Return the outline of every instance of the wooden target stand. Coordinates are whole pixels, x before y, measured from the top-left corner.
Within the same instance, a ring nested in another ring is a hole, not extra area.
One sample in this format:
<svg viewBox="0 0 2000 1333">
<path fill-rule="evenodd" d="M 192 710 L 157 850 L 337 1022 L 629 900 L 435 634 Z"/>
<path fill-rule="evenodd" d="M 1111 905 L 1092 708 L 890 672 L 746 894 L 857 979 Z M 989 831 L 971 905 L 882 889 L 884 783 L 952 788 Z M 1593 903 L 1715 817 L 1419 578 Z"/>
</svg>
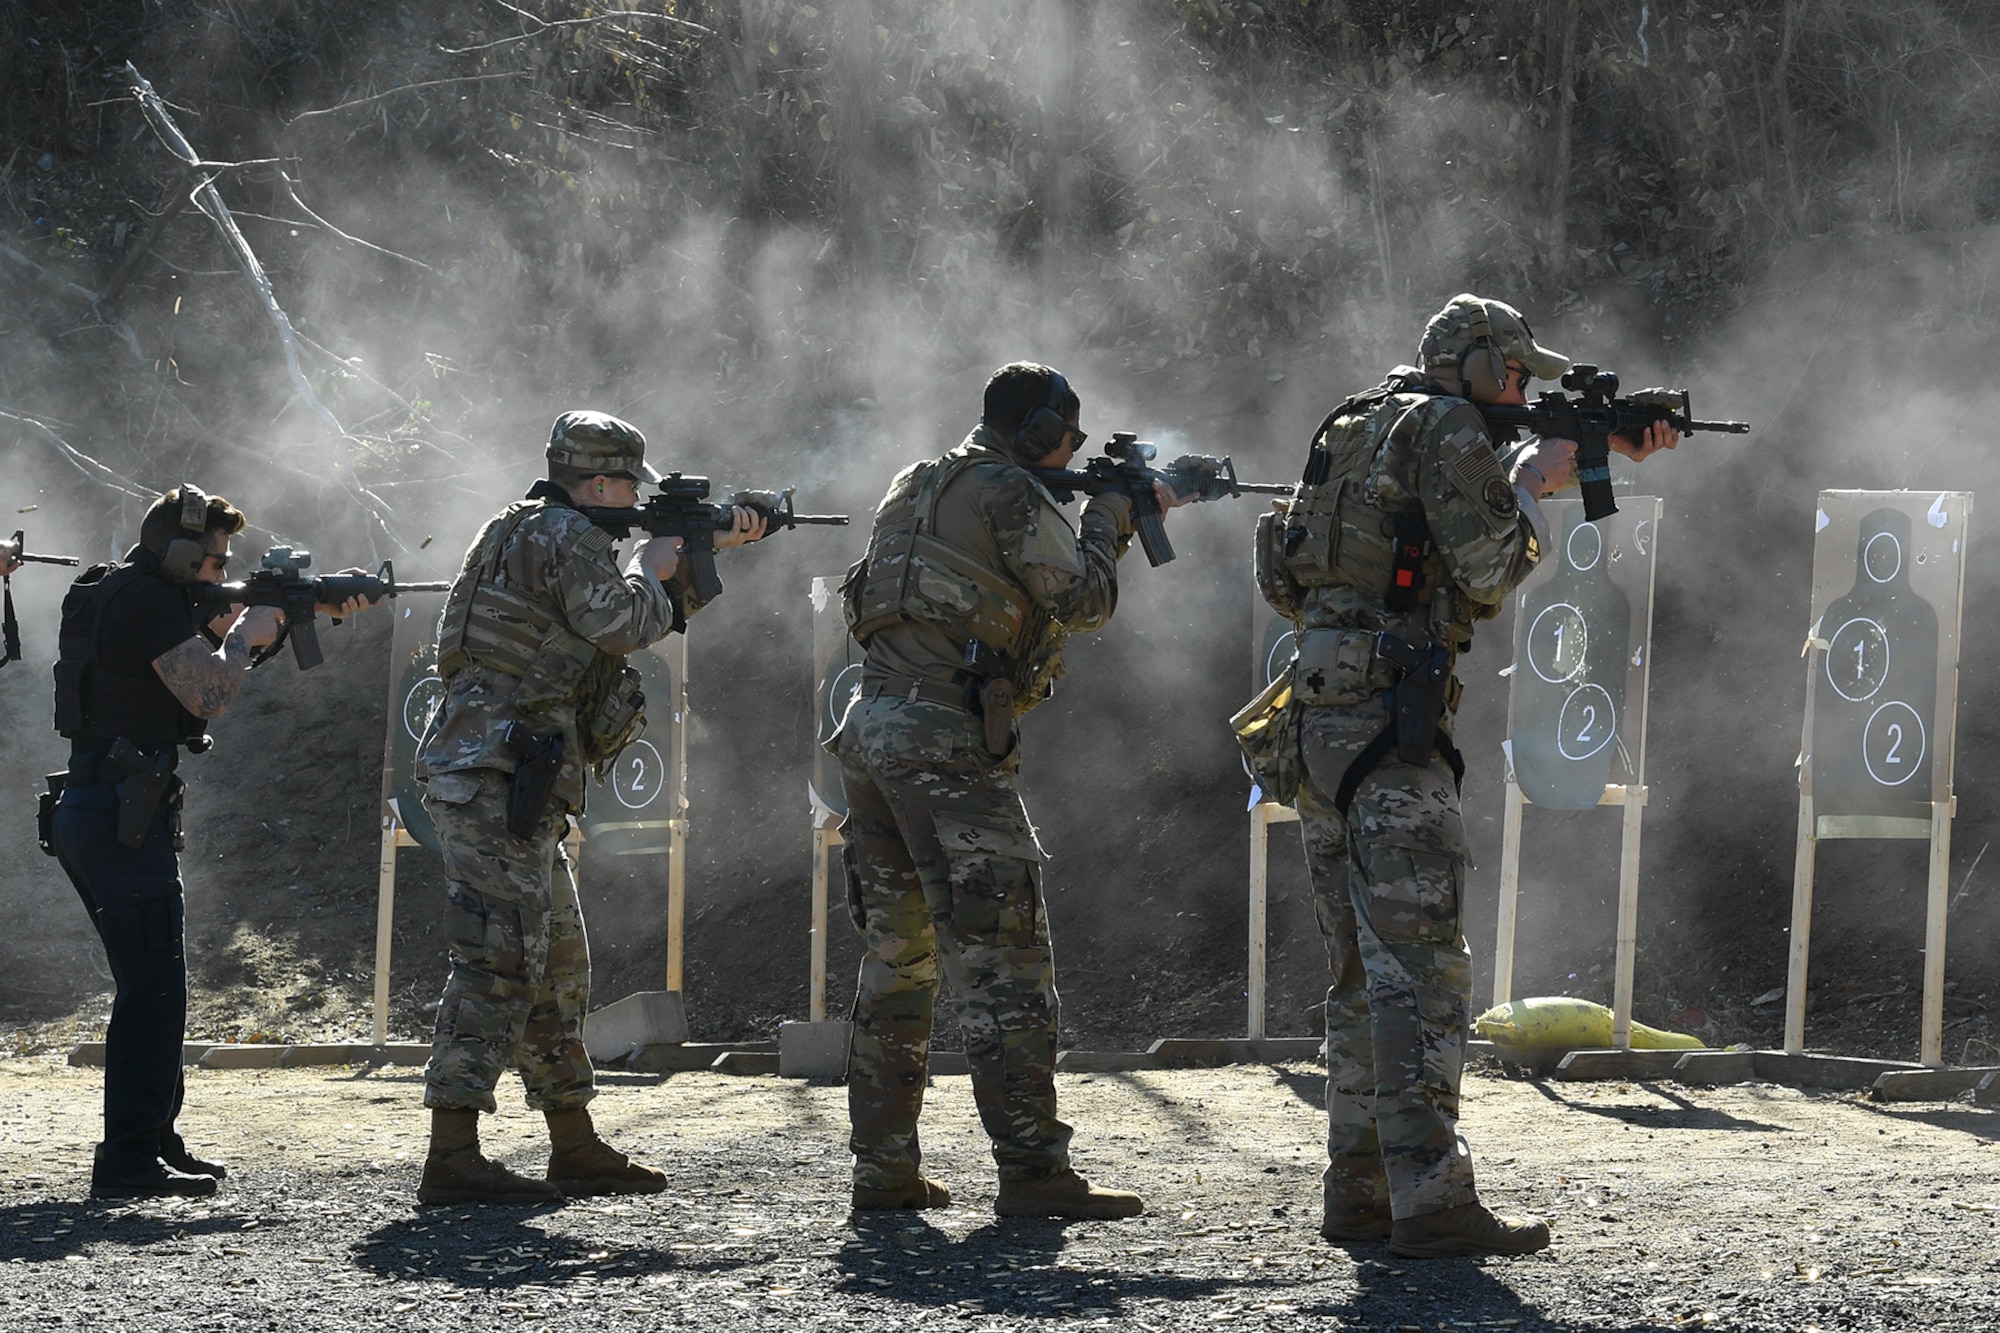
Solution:
<svg viewBox="0 0 2000 1333">
<path fill-rule="evenodd" d="M 859 685 L 861 652 L 848 634 L 839 599 L 839 577 L 812 577 L 808 596 L 812 607 L 815 727 L 815 750 L 807 794 L 812 822 L 812 857 L 809 940 L 809 1022 L 825 1023 L 830 889 L 833 856 L 844 843 L 839 827 L 846 816 L 837 761 L 820 747 L 836 730 Z"/>
<path fill-rule="evenodd" d="M 1973 499 L 1971 492 L 1821 491 L 1816 516 L 1811 628 L 1802 654 L 1808 661 L 1786 1007 L 1785 1052 L 1803 1054 L 1815 855 L 1820 841 L 1863 838 L 1928 839 L 1927 899 L 1919 1060 L 1926 1066 L 1941 1067 L 1951 822 L 1955 812 L 1954 778 L 1957 671 L 1963 609 L 1965 545 Z"/>
<path fill-rule="evenodd" d="M 422 815 L 407 815 L 399 807 L 415 785 L 409 771 L 416 744 L 441 688 L 420 659 L 432 620 L 428 613 L 413 625 L 414 608 L 399 607 L 392 642 L 380 799 L 381 837 L 378 877 L 372 1042 L 378 1048 L 387 1043 L 397 856 L 400 849 L 430 845 L 411 832 L 407 822 Z M 653 795 L 667 797 L 669 817 L 664 821 L 600 821 L 586 817 L 607 838 L 665 825 L 667 836 L 666 990 L 677 995 L 682 990 L 685 928 L 687 809 L 687 638 L 681 633 L 661 646 L 671 673 L 671 764 L 660 777 L 668 788 Z M 585 831 L 574 818 L 564 843 L 579 879 Z"/>
<path fill-rule="evenodd" d="M 1529 804 L 1572 810 L 1611 806 L 1622 808 L 1613 980 L 1612 1047 L 1630 1050 L 1643 815 L 1647 797 L 1645 754 L 1652 646 L 1651 634 L 1661 501 L 1657 497 L 1621 496 L 1618 511 L 1593 524 L 1584 518 L 1581 500 L 1547 500 L 1542 505 L 1556 547 L 1516 593 L 1515 653 L 1510 673 L 1509 728 L 1492 1004 L 1511 1000 L 1517 929 L 1524 809 Z"/>
</svg>

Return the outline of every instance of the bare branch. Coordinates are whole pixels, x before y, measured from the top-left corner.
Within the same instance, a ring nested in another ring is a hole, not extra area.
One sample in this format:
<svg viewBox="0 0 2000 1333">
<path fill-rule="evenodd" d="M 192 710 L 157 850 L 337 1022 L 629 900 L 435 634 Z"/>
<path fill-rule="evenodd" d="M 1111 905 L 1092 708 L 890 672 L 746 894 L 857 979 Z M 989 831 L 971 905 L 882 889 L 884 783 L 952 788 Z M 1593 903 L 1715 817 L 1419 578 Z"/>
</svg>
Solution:
<svg viewBox="0 0 2000 1333">
<path fill-rule="evenodd" d="M 294 181 L 281 169 L 277 174 L 292 202 L 317 224 L 343 240 L 361 247 L 413 265 L 426 271 L 432 271 L 431 267 L 423 262 L 390 250 L 345 232 L 319 215 L 302 201 L 296 189 Z"/>
<path fill-rule="evenodd" d="M 523 74 L 518 71 L 505 71 L 478 75 L 458 76 L 407 84 L 331 106 L 303 112 L 284 124 L 287 129 L 305 120 L 375 103 L 397 94 L 448 85 L 520 78 Z"/>
<path fill-rule="evenodd" d="M 258 296 L 280 340 L 296 396 L 340 442 L 331 459 L 348 493 L 392 541 L 405 551 L 410 547 L 394 529 L 395 510 L 361 484 L 345 447 L 357 442 L 316 394 L 301 365 L 298 345 L 288 316 L 277 300 L 270 278 L 234 220 L 211 177 L 204 177 L 190 193 L 196 205 L 214 222 Z M 168 149 L 189 166 L 201 160 L 151 85 L 129 61 L 122 72 L 133 87 L 143 113 Z M 375 546 L 375 526 L 367 530 L 372 557 L 380 558 Z"/>
<path fill-rule="evenodd" d="M 463 48 L 439 48 L 442 53 L 455 55 L 474 53 L 540 36 L 548 31 L 620 20 L 656 20 L 671 26 L 702 35 L 715 36 L 715 30 L 668 14 L 643 11 L 615 11 L 571 19 L 545 20 L 503 0 L 495 0 L 504 8 L 537 26 L 531 31 Z"/>
</svg>

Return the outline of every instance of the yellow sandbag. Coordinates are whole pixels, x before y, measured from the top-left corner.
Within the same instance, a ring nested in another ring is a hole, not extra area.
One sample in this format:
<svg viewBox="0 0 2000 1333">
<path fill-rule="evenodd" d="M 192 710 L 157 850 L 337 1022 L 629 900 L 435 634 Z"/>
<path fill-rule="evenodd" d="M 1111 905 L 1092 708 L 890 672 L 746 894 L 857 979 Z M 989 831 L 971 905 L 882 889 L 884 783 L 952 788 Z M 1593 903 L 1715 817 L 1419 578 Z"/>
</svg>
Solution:
<svg viewBox="0 0 2000 1333">
<path fill-rule="evenodd" d="M 1614 1019 L 1611 1010 L 1601 1004 L 1565 997 L 1534 997 L 1510 1002 L 1488 1009 L 1472 1022 L 1476 1036 L 1493 1042 L 1503 1053 L 1524 1055 L 1585 1048 L 1611 1048 Z M 1656 1029 L 1634 1021 L 1631 1025 L 1631 1049 L 1703 1049 L 1704 1043 L 1695 1036 Z"/>
</svg>

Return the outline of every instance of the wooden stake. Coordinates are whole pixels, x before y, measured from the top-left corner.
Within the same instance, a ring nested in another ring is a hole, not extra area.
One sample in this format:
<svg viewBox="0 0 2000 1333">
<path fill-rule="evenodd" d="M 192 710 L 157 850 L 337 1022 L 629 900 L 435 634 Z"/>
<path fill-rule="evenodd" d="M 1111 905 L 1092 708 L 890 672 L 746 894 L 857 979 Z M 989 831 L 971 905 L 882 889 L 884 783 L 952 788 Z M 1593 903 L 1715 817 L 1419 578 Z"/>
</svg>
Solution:
<svg viewBox="0 0 2000 1333">
<path fill-rule="evenodd" d="M 1511 996 L 1511 981 L 1514 959 L 1524 796 L 1518 783 L 1510 776 L 1505 785 L 1503 812 L 1503 840 L 1495 953 L 1492 1005 L 1508 1003 Z"/>
<path fill-rule="evenodd" d="M 1927 918 L 1920 1048 L 1920 1062 L 1934 1067 L 1942 1065 L 1942 1035 L 1951 831 L 1951 800 L 1932 802 Z"/>
<path fill-rule="evenodd" d="M 1641 833 L 1647 792 L 1643 786 L 1629 785 L 1622 788 L 1623 808 L 1619 901 L 1616 934 L 1612 1045 L 1622 1050 L 1631 1049 L 1632 1004 L 1635 966 Z"/>
<path fill-rule="evenodd" d="M 833 852 L 845 842 L 838 829 L 831 827 L 816 827 L 813 831 L 813 860 L 811 900 L 809 1018 L 814 1023 L 826 1019 L 826 996 L 830 865 Z"/>
<path fill-rule="evenodd" d="M 683 985 L 683 958 L 686 894 L 686 845 L 688 829 L 687 766 L 687 733 L 690 722 L 688 691 L 688 643 L 684 632 L 676 638 L 673 753 L 676 775 L 675 812 L 669 826 L 670 843 L 669 852 L 666 990 L 680 993 Z"/>
<path fill-rule="evenodd" d="M 1817 842 L 1812 796 L 1802 790 L 1799 808 L 1788 980 L 1785 1049 L 1788 1054 L 1803 1054 L 1807 972 L 1813 891 L 1814 862 Z M 1810 721 L 1810 697 L 1807 713 Z"/>
</svg>

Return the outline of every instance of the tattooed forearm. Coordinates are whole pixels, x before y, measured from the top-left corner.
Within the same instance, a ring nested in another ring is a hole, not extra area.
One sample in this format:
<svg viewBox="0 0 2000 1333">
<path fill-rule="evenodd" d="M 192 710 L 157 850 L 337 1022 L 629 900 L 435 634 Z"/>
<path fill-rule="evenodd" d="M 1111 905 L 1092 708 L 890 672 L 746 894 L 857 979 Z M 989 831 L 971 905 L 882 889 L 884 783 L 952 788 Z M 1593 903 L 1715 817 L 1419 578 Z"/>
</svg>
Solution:
<svg viewBox="0 0 2000 1333">
<path fill-rule="evenodd" d="M 225 637 L 221 648 L 211 651 L 198 639 L 190 639 L 154 659 L 152 666 L 168 689 L 189 711 L 206 720 L 221 718 L 236 698 L 249 664 L 249 649 L 243 634 L 232 631 Z"/>
</svg>

